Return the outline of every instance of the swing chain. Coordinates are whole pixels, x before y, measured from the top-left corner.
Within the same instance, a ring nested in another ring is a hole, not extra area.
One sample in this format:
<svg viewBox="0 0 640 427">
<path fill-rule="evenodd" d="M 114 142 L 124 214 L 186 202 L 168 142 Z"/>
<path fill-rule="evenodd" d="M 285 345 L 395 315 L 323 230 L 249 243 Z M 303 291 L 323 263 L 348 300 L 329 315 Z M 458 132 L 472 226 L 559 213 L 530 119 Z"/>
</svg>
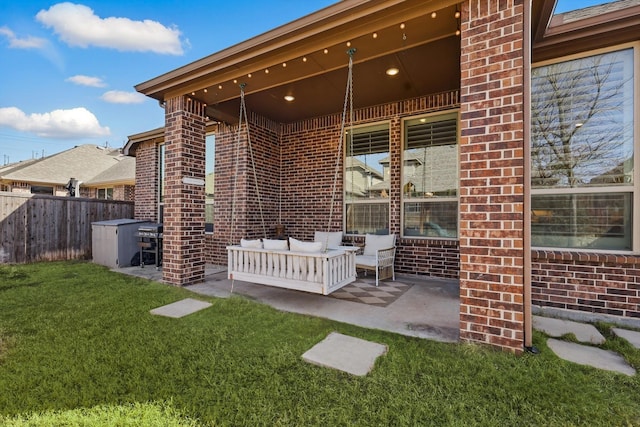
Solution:
<svg viewBox="0 0 640 427">
<path fill-rule="evenodd" d="M 335 200 L 337 191 L 337 184 L 340 168 L 340 161 L 342 157 L 344 135 L 345 131 L 347 107 L 349 107 L 349 120 L 351 132 L 352 134 L 353 120 L 353 57 L 356 51 L 354 47 L 345 52 L 349 55 L 348 69 L 348 73 L 342 116 L 338 148 L 335 165 L 334 178 L 330 208 L 329 220 L 327 226 L 327 240 L 325 243 L 324 247 L 328 249 L 328 238 L 333 218 Z"/>
<path fill-rule="evenodd" d="M 240 112 L 238 126 L 236 145 L 236 160 L 234 178 L 234 183 L 233 187 L 234 191 L 232 202 L 230 244 L 235 243 L 234 236 L 236 195 L 236 190 L 237 185 L 240 142 L 243 122 L 243 118 L 246 126 L 247 141 L 253 174 L 255 190 L 258 201 L 259 209 L 264 237 L 267 237 L 265 222 L 263 213 L 262 204 L 258 183 L 254 157 L 249 130 L 249 125 L 245 101 L 245 91 L 246 83 L 240 83 Z"/>
</svg>

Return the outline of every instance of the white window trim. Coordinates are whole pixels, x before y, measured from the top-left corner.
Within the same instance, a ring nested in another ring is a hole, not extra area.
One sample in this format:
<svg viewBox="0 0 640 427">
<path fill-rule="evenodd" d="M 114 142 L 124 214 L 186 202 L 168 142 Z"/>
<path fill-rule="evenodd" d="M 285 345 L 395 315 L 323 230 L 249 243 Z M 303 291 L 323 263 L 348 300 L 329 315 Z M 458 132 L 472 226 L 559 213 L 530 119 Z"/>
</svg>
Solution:
<svg viewBox="0 0 640 427">
<path fill-rule="evenodd" d="M 358 234 L 347 234 L 347 218 L 346 211 L 347 205 L 364 204 L 386 204 L 388 207 L 388 216 L 387 220 L 390 226 L 391 224 L 391 206 L 391 195 L 394 189 L 390 187 L 389 194 L 387 199 L 376 199 L 356 200 L 348 201 L 345 196 L 346 192 L 345 182 L 347 174 L 346 166 L 346 159 L 350 148 L 346 136 L 348 131 L 355 131 L 359 129 L 385 125 L 387 126 L 389 132 L 388 155 L 392 156 L 391 143 L 391 138 L 392 124 L 391 120 L 383 120 L 355 125 L 344 130 L 345 132 L 343 143 L 343 181 L 342 185 L 343 189 L 343 229 L 346 236 L 362 236 Z"/>
<path fill-rule="evenodd" d="M 404 176 L 404 166 L 406 122 L 412 120 L 423 118 L 430 118 L 456 114 L 457 118 L 457 157 L 456 161 L 457 167 L 458 193 L 456 197 L 438 197 L 437 199 L 425 198 L 407 198 L 401 188 L 400 201 L 400 233 L 402 238 L 429 240 L 450 240 L 455 241 L 459 240 L 460 232 L 460 139 L 461 135 L 460 122 L 460 108 L 453 108 L 455 109 L 440 110 L 432 113 L 403 117 L 401 121 L 400 173 L 401 186 L 402 188 L 402 180 Z M 408 236 L 404 234 L 405 203 L 414 202 L 425 202 L 425 201 L 437 203 L 456 201 L 458 205 L 456 223 L 457 221 L 457 237 L 433 236 Z"/>
<path fill-rule="evenodd" d="M 633 83 L 634 87 L 633 102 L 633 132 L 634 162 L 633 185 L 609 187 L 591 187 L 547 189 L 534 189 L 530 182 L 524 184 L 531 186 L 531 195 L 544 194 L 555 194 L 570 193 L 575 194 L 613 192 L 633 192 L 632 215 L 632 250 L 609 250 L 582 248 L 568 248 L 532 246 L 533 249 L 554 251 L 563 250 L 595 253 L 632 254 L 640 254 L 640 42 L 631 42 L 600 49 L 592 50 L 539 62 L 533 63 L 530 69 L 569 61 L 633 48 L 633 70 L 634 78 Z M 526 142 L 531 146 L 531 141 Z M 531 168 L 530 162 L 527 167 Z"/>
</svg>

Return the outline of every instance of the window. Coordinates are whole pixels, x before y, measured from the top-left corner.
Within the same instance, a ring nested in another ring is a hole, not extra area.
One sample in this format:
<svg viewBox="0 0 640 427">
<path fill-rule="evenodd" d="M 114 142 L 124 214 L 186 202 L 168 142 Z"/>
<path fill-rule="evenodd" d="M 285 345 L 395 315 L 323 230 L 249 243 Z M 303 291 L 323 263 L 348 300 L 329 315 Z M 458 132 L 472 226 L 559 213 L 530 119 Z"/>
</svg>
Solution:
<svg viewBox="0 0 640 427">
<path fill-rule="evenodd" d="M 532 127 L 531 144 L 532 206 L 531 219 L 532 245 L 549 247 L 633 250 L 633 202 L 635 189 L 634 174 L 633 99 L 634 87 L 633 62 L 634 49 L 629 49 L 584 57 L 534 68 L 532 72 Z"/>
<path fill-rule="evenodd" d="M 214 172 L 215 166 L 215 134 L 206 135 L 205 168 L 205 232 L 214 232 L 214 188 L 215 176 Z"/>
<path fill-rule="evenodd" d="M 49 186 L 42 186 L 32 185 L 29 191 L 33 194 L 54 195 L 53 187 Z"/>
<path fill-rule="evenodd" d="M 353 129 L 347 132 L 344 182 L 345 194 L 345 226 L 347 234 L 389 234 L 389 193 L 390 189 L 389 168 L 389 123 L 383 123 Z"/>
<path fill-rule="evenodd" d="M 104 199 L 113 200 L 113 188 L 98 188 L 96 192 L 96 197 L 100 199 Z"/>
<path fill-rule="evenodd" d="M 403 236 L 456 238 L 458 233 L 458 116 L 456 112 L 409 119 L 404 121 L 404 144 L 402 178 L 403 216 Z"/>
</svg>

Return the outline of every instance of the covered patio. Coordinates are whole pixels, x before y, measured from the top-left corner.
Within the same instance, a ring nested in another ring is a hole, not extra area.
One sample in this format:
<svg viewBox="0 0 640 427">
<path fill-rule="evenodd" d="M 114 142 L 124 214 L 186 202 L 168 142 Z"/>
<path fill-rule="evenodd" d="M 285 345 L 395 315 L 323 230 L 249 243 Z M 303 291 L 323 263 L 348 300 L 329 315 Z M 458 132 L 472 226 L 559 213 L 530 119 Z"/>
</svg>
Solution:
<svg viewBox="0 0 640 427">
<path fill-rule="evenodd" d="M 371 298 L 346 299 L 338 292 L 328 296 L 237 281 L 233 283 L 228 279 L 225 266 L 207 265 L 205 269 L 205 278 L 203 282 L 184 287 L 198 294 L 221 298 L 228 298 L 235 294 L 266 304 L 278 310 L 324 318 L 367 328 L 383 330 L 403 335 L 445 342 L 457 342 L 459 338 L 459 286 L 457 280 L 433 278 L 421 276 L 398 275 L 395 282 L 389 280 L 382 282 L 377 290 L 381 298 L 376 298 L 373 292 L 369 294 Z M 149 266 L 144 268 L 136 267 L 121 268 L 116 271 L 126 274 L 158 281 L 162 281 L 162 271 Z M 375 287 L 374 278 L 360 275 L 351 286 L 369 289 Z M 384 296 L 386 287 L 397 285 L 408 285 L 399 296 L 389 299 Z"/>
<path fill-rule="evenodd" d="M 395 273 L 459 282 L 457 324 L 460 340 L 484 343 L 518 353 L 532 346 L 532 283 L 537 280 L 545 305 L 554 305 L 556 277 L 566 272 L 565 264 L 576 264 L 574 282 L 580 282 L 582 254 L 531 250 L 531 64 L 637 40 L 637 8 L 622 1 L 612 10 L 591 10 L 592 16 L 578 25 L 568 21 L 550 26 L 556 0 L 488 2 L 477 0 L 343 0 L 317 12 L 137 85 L 136 90 L 158 101 L 165 114 L 165 128 L 131 137 L 124 152 L 137 157 L 135 218 L 164 223 L 163 281 L 188 288 L 209 281 L 205 265 L 226 263 L 226 247 L 244 239 L 274 239 L 276 227 L 284 225 L 289 238 L 309 241 L 317 230 L 344 231 L 346 244 L 360 246 L 366 233 L 397 235 Z M 215 136 L 215 193 L 211 229 L 206 228 L 207 137 Z M 620 257 L 615 262 L 629 264 L 629 289 L 624 293 L 635 297 L 636 258 Z M 609 255 L 587 255 L 597 267 L 609 268 Z M 568 297 L 562 301 L 566 308 L 583 308 L 583 291 L 574 305 Z M 354 172 L 360 158 L 372 160 L 361 165 L 362 178 Z M 637 305 L 624 299 L 632 316 L 637 316 Z M 623 314 L 614 306 L 603 311 L 615 315 Z M 557 263 L 561 273 L 546 274 Z M 284 291 L 263 288 L 269 295 Z M 347 99 L 350 111 L 345 133 Z M 339 144 L 350 139 L 349 150 Z"/>
</svg>

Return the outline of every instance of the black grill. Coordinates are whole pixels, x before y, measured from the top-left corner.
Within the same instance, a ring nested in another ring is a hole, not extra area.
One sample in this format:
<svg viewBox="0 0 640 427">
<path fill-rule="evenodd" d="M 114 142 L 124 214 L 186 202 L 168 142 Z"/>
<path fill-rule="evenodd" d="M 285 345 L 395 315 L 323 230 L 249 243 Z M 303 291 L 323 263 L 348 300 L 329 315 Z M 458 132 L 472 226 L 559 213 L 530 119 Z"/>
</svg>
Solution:
<svg viewBox="0 0 640 427">
<path fill-rule="evenodd" d="M 163 225 L 159 223 L 148 223 L 138 227 L 136 234 L 138 238 L 138 245 L 140 249 L 140 266 L 143 267 L 147 263 L 155 262 L 156 270 L 161 265 L 162 259 L 162 249 Z"/>
</svg>

